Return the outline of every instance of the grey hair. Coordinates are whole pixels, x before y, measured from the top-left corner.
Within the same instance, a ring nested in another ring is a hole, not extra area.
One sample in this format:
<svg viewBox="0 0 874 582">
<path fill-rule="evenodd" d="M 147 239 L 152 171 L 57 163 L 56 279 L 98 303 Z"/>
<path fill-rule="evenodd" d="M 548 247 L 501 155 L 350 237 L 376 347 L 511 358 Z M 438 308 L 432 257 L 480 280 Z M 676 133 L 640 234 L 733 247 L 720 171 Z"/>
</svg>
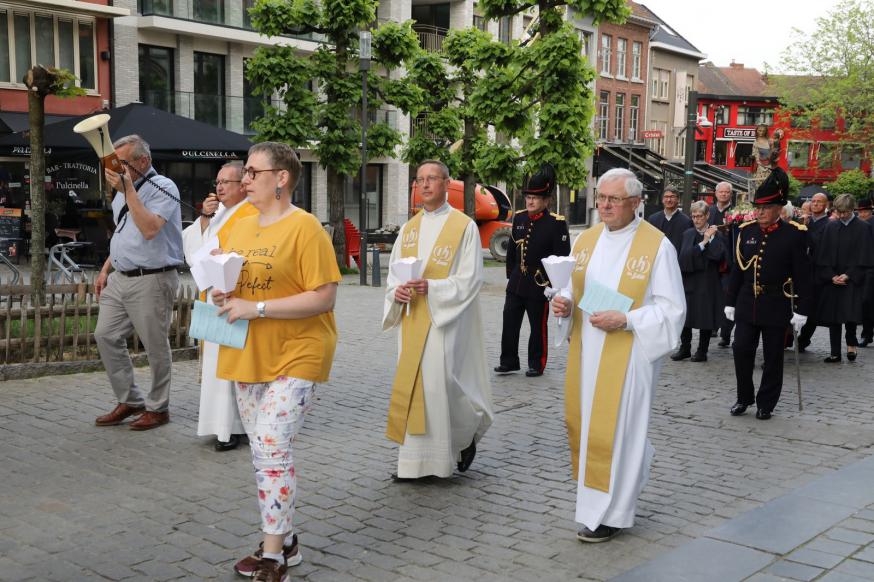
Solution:
<svg viewBox="0 0 874 582">
<path fill-rule="evenodd" d="M 640 198 L 642 195 L 643 186 L 634 173 L 626 168 L 612 168 L 600 176 L 596 184 L 596 189 L 605 183 L 621 179 L 624 179 L 624 188 L 628 197 L 635 197 Z"/>
<path fill-rule="evenodd" d="M 265 141 L 254 144 L 248 151 L 249 157 L 257 153 L 262 153 L 266 155 L 274 169 L 287 171 L 290 176 L 288 184 L 288 189 L 291 193 L 295 190 L 302 171 L 302 165 L 296 152 L 290 145 L 281 142 Z"/>
<path fill-rule="evenodd" d="M 718 183 L 717 183 L 714 190 L 718 189 L 722 186 L 728 186 L 729 190 L 731 193 L 733 189 L 730 183 L 726 181 L 722 181 Z"/>
<path fill-rule="evenodd" d="M 243 176 L 243 168 L 244 166 L 242 161 L 233 161 L 225 163 L 221 166 L 220 170 L 227 168 L 233 168 L 236 172 L 236 177 L 241 180 Z"/>
<path fill-rule="evenodd" d="M 856 206 L 856 198 L 850 194 L 845 193 L 837 196 L 834 201 L 833 208 L 839 212 L 849 212 L 855 210 Z"/>
<path fill-rule="evenodd" d="M 448 167 L 441 161 L 434 159 L 428 159 L 421 162 L 417 167 L 417 172 L 421 168 L 426 165 L 434 165 L 438 166 L 441 170 L 442 176 L 444 180 L 449 179 L 450 175 Z"/>
<path fill-rule="evenodd" d="M 151 153 L 149 144 L 141 137 L 135 133 L 116 140 L 113 144 L 114 148 L 118 149 L 124 146 L 133 146 L 131 151 L 133 159 L 140 159 L 144 157 L 151 160 Z"/>
<path fill-rule="evenodd" d="M 706 201 L 702 200 L 697 200 L 699 201 L 692 202 L 690 208 L 690 214 L 694 212 L 700 212 L 703 214 L 707 214 L 710 207 Z"/>
</svg>

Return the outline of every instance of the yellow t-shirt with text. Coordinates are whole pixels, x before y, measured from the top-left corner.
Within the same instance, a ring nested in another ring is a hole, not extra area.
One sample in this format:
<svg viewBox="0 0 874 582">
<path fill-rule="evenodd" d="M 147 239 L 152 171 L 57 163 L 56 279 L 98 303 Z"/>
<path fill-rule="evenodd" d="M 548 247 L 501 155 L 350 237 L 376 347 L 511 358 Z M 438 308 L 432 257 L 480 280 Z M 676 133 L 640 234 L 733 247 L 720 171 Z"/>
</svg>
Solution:
<svg viewBox="0 0 874 582">
<path fill-rule="evenodd" d="M 266 227 L 258 226 L 259 214 L 242 218 L 228 231 L 219 235 L 220 246 L 226 252 L 235 252 L 246 258 L 234 293 L 235 297 L 256 302 L 285 297 L 313 290 L 325 284 L 339 282 L 341 278 L 331 241 L 317 218 L 299 208 L 286 217 Z M 266 318 L 257 318 L 250 321 L 245 347 L 241 350 L 220 345 L 217 377 L 247 383 L 271 382 L 284 375 L 318 383 L 328 380 L 337 341 L 337 334 L 333 311 L 302 319 L 271 319 L 268 305 Z"/>
</svg>

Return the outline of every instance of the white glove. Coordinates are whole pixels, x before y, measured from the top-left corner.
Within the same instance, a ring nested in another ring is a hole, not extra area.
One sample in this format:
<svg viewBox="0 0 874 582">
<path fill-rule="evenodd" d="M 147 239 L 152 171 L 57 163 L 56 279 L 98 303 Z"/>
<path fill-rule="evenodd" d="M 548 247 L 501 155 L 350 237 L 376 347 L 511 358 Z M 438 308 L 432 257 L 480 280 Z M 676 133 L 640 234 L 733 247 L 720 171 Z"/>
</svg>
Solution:
<svg viewBox="0 0 874 582">
<path fill-rule="evenodd" d="M 546 287 L 544 290 L 544 294 L 548 301 L 551 301 L 555 295 L 557 295 L 560 291 L 559 289 L 555 289 L 551 287 Z"/>
<path fill-rule="evenodd" d="M 735 319 L 735 307 L 727 306 L 724 308 L 724 312 L 726 319 L 733 322 Z"/>
<path fill-rule="evenodd" d="M 803 326 L 806 324 L 808 317 L 794 312 L 790 322 L 794 329 L 796 333 L 800 333 Z"/>
</svg>

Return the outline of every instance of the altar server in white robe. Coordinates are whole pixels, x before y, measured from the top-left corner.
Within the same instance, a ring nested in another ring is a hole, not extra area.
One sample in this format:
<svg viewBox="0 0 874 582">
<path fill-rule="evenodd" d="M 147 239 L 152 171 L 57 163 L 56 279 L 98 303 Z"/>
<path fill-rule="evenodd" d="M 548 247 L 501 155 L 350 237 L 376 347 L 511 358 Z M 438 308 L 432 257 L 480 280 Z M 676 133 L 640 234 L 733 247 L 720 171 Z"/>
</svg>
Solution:
<svg viewBox="0 0 874 582">
<path fill-rule="evenodd" d="M 455 468 L 465 472 L 473 460 L 478 442 L 492 423 L 493 410 L 478 297 L 483 278 L 481 242 L 475 222 L 447 204 L 448 170 L 440 161 L 425 161 L 418 167 L 416 180 L 423 202 L 424 209 L 402 227 L 391 254 L 390 265 L 403 258 L 420 258 L 424 272 L 418 280 L 400 281 L 390 269 L 384 309 L 383 330 L 400 327 L 398 369 L 394 380 L 386 436 L 400 444 L 395 481 L 411 480 L 428 476 L 451 477 Z"/>
<path fill-rule="evenodd" d="M 233 389 L 234 383 L 216 377 L 218 357 L 218 345 L 208 342 L 202 342 L 201 390 L 197 432 L 198 436 L 216 435 L 217 440 L 214 446 L 217 451 L 226 451 L 236 448 L 245 432 L 241 422 Z M 232 226 L 238 219 L 257 213 L 256 208 L 246 201 L 246 194 L 242 186 L 242 162 L 230 162 L 221 167 L 215 182 L 216 192 L 204 200 L 201 217 L 183 231 L 183 247 L 186 260 L 192 266 L 192 256 L 211 239 Z M 212 304 L 211 293 L 200 298 Z"/>
<path fill-rule="evenodd" d="M 631 171 L 619 168 L 604 173 L 598 182 L 596 199 L 601 223 L 582 233 L 574 243 L 572 254 L 578 259 L 573 279 L 573 300 L 558 296 L 552 301 L 555 316 L 573 318 L 568 358 L 568 374 L 565 387 L 566 417 L 574 476 L 577 480 L 576 521 L 584 526 L 576 536 L 583 542 L 604 542 L 633 525 L 637 499 L 648 478 L 654 450 L 647 436 L 651 405 L 663 358 L 677 345 L 685 318 L 685 295 L 674 246 L 659 230 L 634 215 L 641 200 L 642 186 Z M 633 299 L 631 310 L 596 310 L 590 315 L 577 307 L 585 291 L 596 283 Z"/>
</svg>

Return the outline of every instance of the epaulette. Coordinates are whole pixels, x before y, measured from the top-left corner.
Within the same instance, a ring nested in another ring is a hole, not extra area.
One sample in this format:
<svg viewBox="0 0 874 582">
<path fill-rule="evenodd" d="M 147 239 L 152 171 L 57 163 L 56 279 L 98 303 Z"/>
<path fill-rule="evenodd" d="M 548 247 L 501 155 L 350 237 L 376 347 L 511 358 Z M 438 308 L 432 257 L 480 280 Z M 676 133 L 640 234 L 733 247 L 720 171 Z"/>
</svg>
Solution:
<svg viewBox="0 0 874 582">
<path fill-rule="evenodd" d="M 550 212 L 550 215 L 554 218 L 559 221 L 563 221 L 566 220 L 565 216 L 558 214 Z"/>
<path fill-rule="evenodd" d="M 798 230 L 802 231 L 806 231 L 809 229 L 806 225 L 793 221 L 790 220 L 789 223 L 790 224 L 796 227 Z"/>
<path fill-rule="evenodd" d="M 517 211 L 513 214 L 520 214 L 528 211 L 526 210 L 528 209 L 522 209 Z"/>
<path fill-rule="evenodd" d="M 759 221 L 755 220 L 751 220 L 740 224 L 739 228 L 743 228 L 752 224 L 755 224 Z"/>
</svg>

